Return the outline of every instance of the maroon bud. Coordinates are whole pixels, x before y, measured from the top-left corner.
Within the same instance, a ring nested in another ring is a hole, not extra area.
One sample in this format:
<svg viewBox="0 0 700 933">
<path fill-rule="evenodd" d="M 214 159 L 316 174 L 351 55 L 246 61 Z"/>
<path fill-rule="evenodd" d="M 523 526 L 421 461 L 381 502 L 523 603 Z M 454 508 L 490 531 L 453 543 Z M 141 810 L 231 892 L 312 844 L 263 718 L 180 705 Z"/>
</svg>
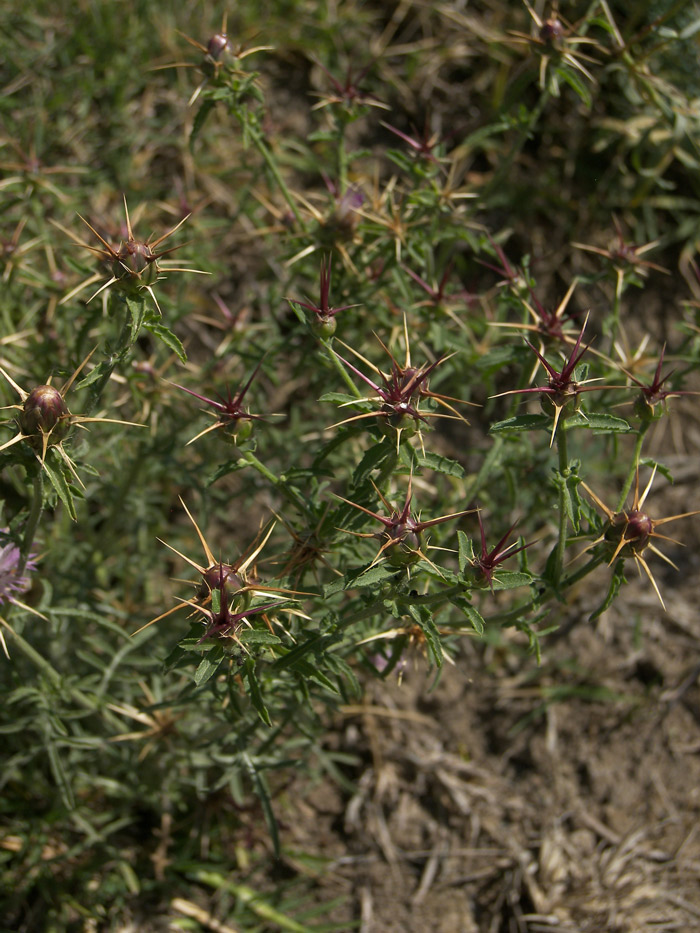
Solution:
<svg viewBox="0 0 700 933">
<path fill-rule="evenodd" d="M 70 413 L 60 392 L 55 387 L 48 385 L 41 385 L 32 390 L 24 401 L 22 412 L 18 418 L 19 427 L 22 433 L 28 437 L 51 435 L 50 445 L 58 444 L 66 437 L 70 428 Z"/>
<path fill-rule="evenodd" d="M 238 574 L 232 565 L 224 563 L 218 563 L 206 569 L 202 576 L 202 583 L 197 592 L 197 599 L 205 599 L 215 589 L 219 589 L 222 594 L 222 599 L 225 599 L 225 589 L 230 586 L 237 590 L 244 586 L 244 581 Z"/>
<path fill-rule="evenodd" d="M 225 33 L 219 33 L 210 38 L 207 44 L 207 52 L 210 57 L 216 61 L 225 53 L 231 52 L 232 48 L 227 36 Z"/>
<path fill-rule="evenodd" d="M 564 33 L 564 28 L 560 20 L 555 18 L 544 21 L 539 31 L 539 36 L 542 41 L 548 43 L 552 43 L 561 38 Z"/>
<path fill-rule="evenodd" d="M 632 509 L 626 512 L 618 512 L 611 518 L 609 526 L 605 534 L 606 541 L 617 542 L 624 541 L 635 554 L 641 553 L 647 546 L 654 530 L 654 522 L 646 513 L 636 509 Z"/>
</svg>

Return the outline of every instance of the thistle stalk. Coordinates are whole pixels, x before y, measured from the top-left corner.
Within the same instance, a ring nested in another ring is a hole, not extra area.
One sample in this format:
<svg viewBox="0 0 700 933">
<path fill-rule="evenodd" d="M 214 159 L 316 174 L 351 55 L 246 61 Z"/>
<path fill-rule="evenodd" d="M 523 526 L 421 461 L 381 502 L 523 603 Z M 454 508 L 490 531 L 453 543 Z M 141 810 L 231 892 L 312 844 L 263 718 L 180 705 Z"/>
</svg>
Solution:
<svg viewBox="0 0 700 933">
<path fill-rule="evenodd" d="M 632 463 L 624 483 L 618 502 L 616 511 L 620 513 L 623 509 L 629 493 L 636 476 L 637 476 L 640 457 L 645 435 L 652 421 L 645 421 L 641 426 L 637 435 Z"/>
<path fill-rule="evenodd" d="M 558 505 L 559 515 L 558 538 L 556 547 L 553 580 L 554 588 L 558 589 L 564 566 L 564 556 L 567 540 L 567 527 L 568 521 L 566 509 L 566 499 L 565 484 L 569 470 L 569 466 L 565 426 L 563 424 L 556 435 L 559 461 L 558 470 L 562 481 L 559 485 L 558 492 Z"/>
</svg>

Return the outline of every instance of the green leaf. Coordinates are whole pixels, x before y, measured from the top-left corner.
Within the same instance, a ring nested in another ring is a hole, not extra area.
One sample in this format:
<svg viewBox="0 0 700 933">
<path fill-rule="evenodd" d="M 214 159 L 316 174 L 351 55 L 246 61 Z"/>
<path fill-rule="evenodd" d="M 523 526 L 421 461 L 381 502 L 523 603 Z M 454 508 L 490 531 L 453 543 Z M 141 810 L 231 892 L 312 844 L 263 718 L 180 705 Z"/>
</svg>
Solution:
<svg viewBox="0 0 700 933">
<path fill-rule="evenodd" d="M 44 460 L 43 467 L 54 489 L 66 508 L 72 520 L 77 522 L 77 517 L 71 488 L 66 479 L 63 462 L 59 459 L 60 455 L 56 453 L 54 449 L 49 449 Z"/>
<path fill-rule="evenodd" d="M 599 606 L 593 612 L 589 617 L 589 621 L 595 621 L 614 601 L 622 585 L 626 580 L 624 574 L 624 559 L 618 559 L 615 564 L 607 593 Z"/>
<path fill-rule="evenodd" d="M 428 607 L 422 606 L 409 605 L 408 610 L 409 614 L 419 626 L 424 634 L 429 651 L 437 667 L 441 668 L 444 661 L 444 657 L 440 635 L 438 630 L 433 620 L 432 614 Z"/>
<path fill-rule="evenodd" d="M 187 360 L 186 352 L 179 338 L 167 327 L 161 323 L 157 322 L 145 322 L 144 327 L 165 344 L 170 350 L 176 354 L 180 361 L 184 364 Z"/>
<path fill-rule="evenodd" d="M 564 476 L 557 471 L 554 472 L 553 481 L 562 494 L 563 501 L 566 514 L 574 530 L 578 534 L 580 529 L 582 502 L 578 492 L 578 487 L 582 480 L 576 473 L 579 463 L 578 461 L 573 461 L 569 466 L 569 471 Z"/>
<path fill-rule="evenodd" d="M 561 66 L 556 69 L 556 74 L 570 86 L 581 100 L 586 107 L 590 109 L 592 105 L 592 97 L 589 87 L 579 75 L 579 73 L 571 68 L 565 66 Z"/>
<path fill-rule="evenodd" d="M 492 581 L 492 587 L 494 591 L 499 590 L 507 590 L 532 584 L 534 578 L 529 573 L 517 571 L 507 571 L 503 570 L 497 572 Z"/>
<path fill-rule="evenodd" d="M 474 365 L 476 369 L 487 374 L 494 374 L 503 370 L 504 367 L 512 363 L 521 362 L 524 356 L 521 346 L 509 345 L 491 349 L 487 353 L 475 360 Z"/>
<path fill-rule="evenodd" d="M 515 431 L 519 432 L 540 429 L 545 429 L 551 432 L 552 420 L 549 416 L 542 414 L 527 414 L 512 417 L 491 425 L 488 433 L 493 434 L 505 431 Z"/>
<path fill-rule="evenodd" d="M 268 726 L 272 725 L 269 713 L 265 704 L 259 682 L 255 673 L 255 661 L 251 658 L 247 658 L 244 664 L 244 673 L 247 678 L 249 687 L 249 696 L 253 706 L 257 712 L 261 720 Z"/>
<path fill-rule="evenodd" d="M 371 473 L 382 465 L 387 459 L 391 458 L 395 460 L 396 456 L 395 444 L 392 441 L 386 440 L 383 442 L 372 446 L 366 451 L 354 472 L 353 477 L 353 484 L 356 488 L 365 483 Z"/>
<path fill-rule="evenodd" d="M 75 800 L 71 784 L 58 751 L 56 744 L 51 738 L 47 742 L 47 749 L 50 766 L 54 779 L 59 787 L 64 804 L 67 809 L 71 810 L 75 809 Z"/>
<path fill-rule="evenodd" d="M 327 653 L 325 656 L 328 667 L 335 670 L 337 674 L 349 682 L 351 692 L 358 698 L 362 697 L 363 690 L 353 670 L 347 662 L 336 654 Z"/>
<path fill-rule="evenodd" d="M 458 560 L 460 573 L 464 574 L 466 568 L 474 559 L 474 554 L 473 545 L 471 541 L 463 531 L 458 530 L 457 534 L 458 538 Z"/>
<path fill-rule="evenodd" d="M 247 629 L 239 634 L 239 641 L 243 644 L 247 646 L 272 645 L 281 643 L 281 639 L 277 636 L 265 630 Z"/>
<path fill-rule="evenodd" d="M 390 566 L 386 562 L 382 562 L 366 570 L 359 572 L 356 576 L 346 575 L 344 589 L 353 588 L 363 588 L 375 585 L 396 576 L 400 571 Z"/>
<path fill-rule="evenodd" d="M 606 413 L 592 412 L 584 414 L 583 412 L 576 412 L 561 421 L 559 427 L 567 430 L 578 427 L 590 429 L 596 434 L 625 433 L 633 432 L 633 428 L 623 419 Z"/>
<path fill-rule="evenodd" d="M 254 789 L 260 801 L 273 845 L 275 856 L 280 858 L 280 844 L 278 828 L 265 778 L 248 754 L 244 752 L 241 757 Z"/>
<path fill-rule="evenodd" d="M 293 670 L 307 680 L 313 681 L 335 694 L 339 693 L 338 689 L 334 683 L 320 670 L 320 658 L 316 657 L 315 664 L 303 658 L 296 661 L 293 666 Z"/>
<path fill-rule="evenodd" d="M 472 627 L 478 635 L 483 635 L 485 629 L 486 623 L 479 611 L 469 601 L 466 597 L 457 595 L 450 599 L 453 605 L 462 611 Z"/>
<path fill-rule="evenodd" d="M 208 681 L 211 677 L 215 675 L 223 659 L 223 654 L 219 648 L 218 652 L 210 651 L 200 662 L 195 672 L 194 679 L 196 685 L 200 686 Z M 211 655 L 215 655 L 214 659 Z"/>
<path fill-rule="evenodd" d="M 194 118 L 190 135 L 189 142 L 190 151 L 194 151 L 194 146 L 196 139 L 201 131 L 207 118 L 214 107 L 214 101 L 205 99 L 202 103 Z"/>
<path fill-rule="evenodd" d="M 131 318 L 130 333 L 130 340 L 133 345 L 143 324 L 148 311 L 148 307 L 145 298 L 140 296 L 136 298 L 126 295 L 125 300 Z"/>
<path fill-rule="evenodd" d="M 457 462 L 447 457 L 428 451 L 424 454 L 420 451 L 403 445 L 401 448 L 401 458 L 407 465 L 415 470 L 416 466 L 420 468 L 426 468 L 445 475 L 462 479 L 465 475 L 464 468 Z"/>
<path fill-rule="evenodd" d="M 319 397 L 318 402 L 332 402 L 340 404 L 353 403 L 360 404 L 358 403 L 367 402 L 368 408 L 371 408 L 371 404 L 366 400 L 348 394 L 337 392 L 328 392 Z"/>
</svg>

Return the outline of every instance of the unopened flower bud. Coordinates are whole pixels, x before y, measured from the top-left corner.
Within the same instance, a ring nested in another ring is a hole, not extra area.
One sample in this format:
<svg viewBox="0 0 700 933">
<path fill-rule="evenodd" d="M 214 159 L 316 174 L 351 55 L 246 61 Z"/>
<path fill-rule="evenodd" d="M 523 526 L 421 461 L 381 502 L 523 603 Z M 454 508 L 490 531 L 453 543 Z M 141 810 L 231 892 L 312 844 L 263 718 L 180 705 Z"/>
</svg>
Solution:
<svg viewBox="0 0 700 933">
<path fill-rule="evenodd" d="M 25 400 L 22 411 L 18 418 L 19 427 L 22 433 L 30 438 L 50 434 L 49 445 L 59 444 L 68 434 L 70 427 L 70 414 L 62 395 L 55 387 L 48 385 L 41 385 L 31 391 Z"/>
<path fill-rule="evenodd" d="M 234 589 L 239 589 L 244 586 L 244 582 L 240 575 L 237 573 L 232 565 L 224 563 L 219 563 L 207 568 L 202 575 L 202 583 L 197 592 L 197 599 L 204 599 L 215 589 L 219 589 L 222 593 L 222 599 L 226 589 L 229 585 Z"/>
<path fill-rule="evenodd" d="M 564 35 L 564 28 L 560 20 L 553 18 L 544 21 L 539 31 L 539 36 L 542 41 L 548 43 L 554 43 Z"/>
<path fill-rule="evenodd" d="M 637 509 L 631 509 L 630 511 L 617 513 L 611 518 L 609 526 L 605 534 L 606 541 L 619 542 L 622 538 L 635 554 L 641 553 L 647 546 L 654 529 L 654 522 L 646 513 Z"/>
<path fill-rule="evenodd" d="M 112 273 L 123 285 L 140 287 L 153 284 L 158 276 L 156 257 L 148 243 L 140 242 L 132 238 L 121 244 L 112 266 Z"/>
</svg>

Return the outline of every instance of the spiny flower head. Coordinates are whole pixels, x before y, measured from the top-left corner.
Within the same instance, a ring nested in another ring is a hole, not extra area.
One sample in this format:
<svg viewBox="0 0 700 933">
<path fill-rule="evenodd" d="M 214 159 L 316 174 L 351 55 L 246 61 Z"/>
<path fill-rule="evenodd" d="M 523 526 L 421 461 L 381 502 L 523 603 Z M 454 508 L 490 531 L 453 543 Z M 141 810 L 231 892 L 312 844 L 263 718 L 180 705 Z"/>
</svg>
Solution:
<svg viewBox="0 0 700 933">
<path fill-rule="evenodd" d="M 142 290 L 147 291 L 159 311 L 160 309 L 152 287 L 164 271 L 176 271 L 209 274 L 200 270 L 171 266 L 162 261 L 164 257 L 180 248 L 179 246 L 158 250 L 159 246 L 176 232 L 188 220 L 188 214 L 172 228 L 154 240 L 137 239 L 133 230 L 125 196 L 124 198 L 127 236 L 116 245 L 112 245 L 82 216 L 78 215 L 102 245 L 97 247 L 79 241 L 68 230 L 64 231 L 79 245 L 99 257 L 106 269 L 109 277 L 88 300 L 89 301 L 112 286 L 126 295 L 135 296 Z M 103 277 L 103 273 L 97 273 L 81 283 L 64 297 L 60 303 L 65 303 L 85 288 L 100 281 Z"/>
<path fill-rule="evenodd" d="M 270 46 L 259 46 L 247 49 L 243 46 L 236 46 L 227 30 L 227 15 L 224 13 L 220 30 L 208 39 L 205 45 L 186 35 L 180 33 L 186 41 L 202 53 L 203 58 L 199 65 L 200 69 L 205 76 L 204 80 L 194 91 L 188 102 L 190 106 L 195 102 L 205 87 L 210 83 L 216 87 L 226 84 L 229 79 L 235 79 L 239 75 L 254 82 L 255 75 L 247 75 L 239 70 L 239 63 L 248 56 L 261 51 L 270 50 Z"/>
<path fill-rule="evenodd" d="M 480 529 L 481 547 L 481 552 L 479 556 L 475 556 L 470 562 L 475 573 L 476 582 L 487 585 L 493 591 L 496 568 L 509 558 L 531 546 L 534 542 L 517 546 L 517 541 L 510 544 L 505 544 L 518 523 L 513 523 L 494 547 L 489 551 L 487 545 L 484 527 L 480 511 L 476 510 Z"/>
<path fill-rule="evenodd" d="M 19 414 L 15 419 L 18 432 L 14 437 L 0 446 L 0 452 L 24 440 L 30 446 L 43 465 L 49 448 L 56 448 L 78 483 L 82 485 L 72 462 L 62 447 L 62 443 L 67 437 L 72 427 L 96 422 L 113 423 L 134 426 L 143 426 L 121 420 L 96 417 L 86 417 L 73 415 L 66 404 L 65 397 L 77 377 L 92 356 L 92 351 L 81 363 L 66 383 L 59 389 L 47 383 L 28 391 L 19 386 L 0 365 L 0 372 L 19 396 L 22 404 L 9 405 L 5 408 L 18 410 Z"/>
<path fill-rule="evenodd" d="M 335 316 L 341 311 L 358 306 L 356 305 L 348 305 L 335 308 L 330 305 L 330 293 L 332 258 L 330 254 L 321 260 L 320 273 L 320 291 L 318 304 L 287 299 L 292 303 L 304 308 L 311 313 L 311 327 L 318 337 L 330 338 L 335 332 L 336 326 Z"/>
<path fill-rule="evenodd" d="M 453 355 L 438 357 L 434 362 L 417 367 L 412 365 L 406 320 L 404 317 L 404 332 L 406 351 L 404 365 L 400 364 L 378 336 L 377 339 L 389 358 L 391 363 L 390 372 L 384 372 L 348 345 L 343 343 L 346 348 L 369 367 L 381 380 L 381 385 L 362 373 L 358 368 L 336 353 L 339 360 L 375 391 L 376 395 L 367 400 L 379 403 L 378 410 L 357 415 L 340 423 L 341 424 L 368 418 L 379 418 L 381 427 L 397 432 L 397 446 L 402 432 L 409 436 L 418 432 L 421 423 L 427 423 L 427 418 L 445 418 L 467 422 L 451 403 L 461 400 L 433 392 L 428 388 L 428 381 L 433 372 Z M 446 414 L 419 408 L 422 399 L 431 399 L 452 414 Z"/>
<path fill-rule="evenodd" d="M 637 468 L 632 506 L 615 511 L 605 504 L 585 483 L 581 483 L 582 487 L 607 518 L 607 523 L 601 535 L 589 546 L 588 550 L 603 542 L 610 550 L 609 566 L 613 564 L 617 558 L 633 558 L 640 573 L 642 569 L 650 581 L 663 607 L 665 606 L 659 590 L 643 554 L 647 549 L 660 557 L 674 568 L 678 569 L 674 563 L 656 547 L 653 541 L 658 539 L 680 544 L 676 539 L 661 534 L 656 530 L 660 526 L 679 519 L 699 514 L 697 510 L 659 519 L 652 518 L 644 506 L 656 474 L 655 465 L 649 481 L 641 496 L 639 490 L 639 472 Z"/>
<path fill-rule="evenodd" d="M 583 54 L 577 47 L 582 44 L 599 45 L 595 40 L 582 36 L 575 35 L 575 28 L 564 22 L 555 6 L 547 17 L 542 18 L 527 1 L 523 1 L 533 21 L 533 29 L 535 34 L 531 35 L 511 31 L 517 42 L 525 42 L 540 58 L 539 85 L 543 89 L 547 86 L 546 77 L 550 70 L 549 85 L 554 94 L 558 94 L 559 89 L 557 69 L 563 65 L 573 69 L 588 78 L 591 82 L 595 82 L 594 77 L 583 64 L 583 61 L 596 62 L 591 57 Z M 550 63 L 554 65 L 549 69 Z"/>
<path fill-rule="evenodd" d="M 208 398 L 173 382 L 173 385 L 205 403 L 212 408 L 216 419 L 214 423 L 186 443 L 190 444 L 206 434 L 218 429 L 223 429 L 224 437 L 234 443 L 238 443 L 247 440 L 252 433 L 254 420 L 262 420 L 263 416 L 249 412 L 244 405 L 244 399 L 262 363 L 262 359 L 255 368 L 249 379 L 244 385 L 240 384 L 235 391 L 227 390 L 226 396 L 218 396 L 218 400 Z"/>
<path fill-rule="evenodd" d="M 201 579 L 196 585 L 195 600 L 179 600 L 178 604 L 151 620 L 133 633 L 135 635 L 187 605 L 199 611 L 211 606 L 205 614 L 211 625 L 216 625 L 218 631 L 224 631 L 224 623 L 232 609 L 229 600 L 233 599 L 242 618 L 252 611 L 246 612 L 253 597 L 266 597 L 272 600 L 286 600 L 292 593 L 288 590 L 260 585 L 254 571 L 254 563 L 272 534 L 274 523 L 263 536 L 262 540 L 258 539 L 234 562 L 226 562 L 216 558 L 199 527 L 182 499 L 181 504 L 193 526 L 204 552 L 206 563 L 200 564 L 165 542 L 161 542 L 197 571 Z M 239 620 L 229 626 L 233 629 Z"/>
<path fill-rule="evenodd" d="M 372 566 L 384 557 L 391 565 L 399 567 L 411 565 L 421 559 L 434 566 L 422 549 L 423 545 L 422 534 L 426 529 L 470 513 L 474 510 L 464 510 L 426 521 L 419 519 L 412 509 L 412 498 L 411 481 L 410 479 L 402 508 L 392 506 L 375 486 L 376 491 L 388 514 L 382 515 L 342 497 L 337 497 L 347 504 L 380 522 L 384 526 L 383 531 L 372 533 L 348 532 L 358 537 L 373 537 L 379 539 L 382 543 L 373 561 Z"/>
<path fill-rule="evenodd" d="M 332 105 L 339 105 L 343 107 L 347 116 L 352 119 L 362 114 L 365 107 L 371 106 L 383 109 L 391 109 L 362 87 L 362 82 L 372 66 L 372 62 L 355 74 L 352 65 L 348 65 L 344 78 L 338 79 L 322 64 L 316 60 L 316 65 L 324 72 L 331 85 L 332 91 L 325 95 L 316 95 L 322 98 L 312 109 L 317 109 Z"/>
<path fill-rule="evenodd" d="M 635 404 L 635 413 L 644 421 L 649 421 L 661 415 L 656 410 L 657 406 L 662 405 L 669 398 L 679 397 L 685 395 L 699 395 L 699 392 L 674 390 L 663 386 L 673 374 L 673 370 L 662 377 L 661 373 L 665 351 L 665 344 L 662 349 L 654 375 L 651 382 L 647 384 L 638 379 L 630 372 L 623 368 L 623 372 L 641 389 L 640 394 Z"/>
<path fill-rule="evenodd" d="M 525 341 L 535 354 L 549 376 L 547 385 L 503 392 L 494 397 L 516 394 L 538 394 L 542 396 L 543 408 L 547 413 L 553 413 L 553 423 L 550 446 L 552 446 L 562 411 L 569 408 L 577 409 L 580 393 L 600 389 L 620 388 L 616 386 L 589 386 L 575 379 L 575 371 L 581 359 L 591 344 L 580 348 L 587 321 L 587 317 L 568 358 L 559 371 L 549 363 L 538 349 L 528 341 Z M 590 382 L 597 380 L 586 380 Z"/>
<path fill-rule="evenodd" d="M 615 241 L 606 249 L 590 245 L 578 243 L 571 244 L 576 248 L 597 254 L 608 260 L 619 276 L 623 276 L 632 271 L 642 272 L 648 268 L 665 274 L 669 274 L 668 270 L 658 264 L 642 258 L 646 253 L 654 249 L 659 244 L 658 240 L 641 245 L 637 245 L 626 240 L 618 218 L 613 215 L 613 222 L 615 229 Z"/>
</svg>

